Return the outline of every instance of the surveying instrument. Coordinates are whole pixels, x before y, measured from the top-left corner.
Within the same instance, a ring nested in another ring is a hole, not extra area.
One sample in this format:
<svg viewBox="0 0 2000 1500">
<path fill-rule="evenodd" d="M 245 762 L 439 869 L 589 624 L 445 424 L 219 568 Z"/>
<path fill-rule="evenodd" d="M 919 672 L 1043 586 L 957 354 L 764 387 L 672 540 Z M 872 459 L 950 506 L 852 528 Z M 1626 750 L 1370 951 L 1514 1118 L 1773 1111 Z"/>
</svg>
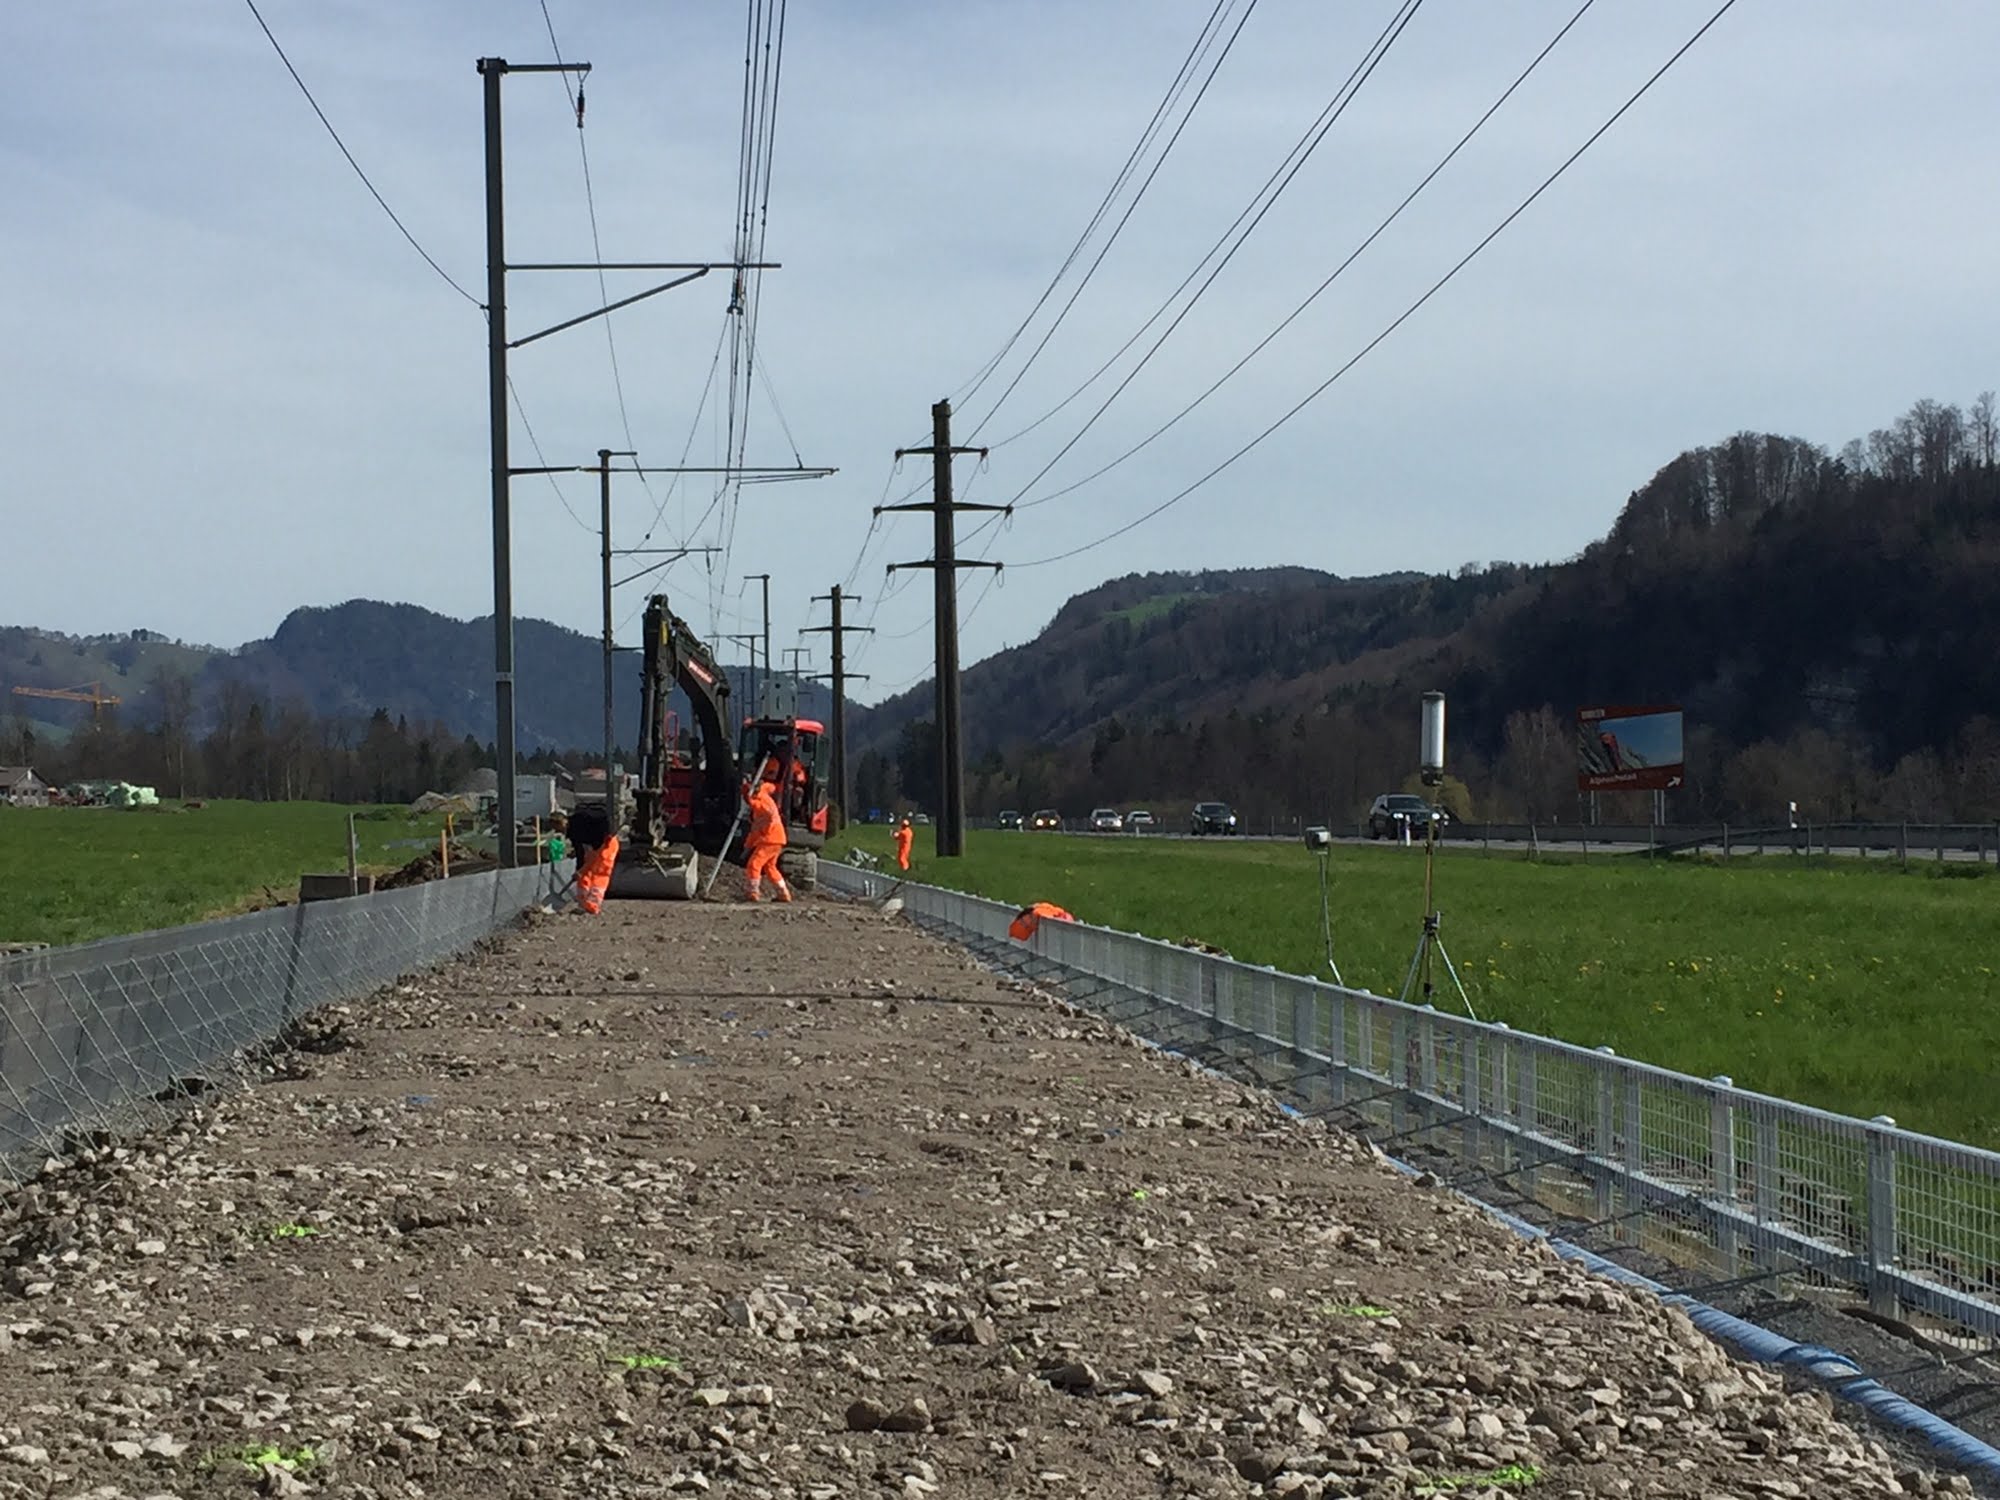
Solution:
<svg viewBox="0 0 2000 1500">
<path fill-rule="evenodd" d="M 1435 991 L 1434 964 L 1441 963 L 1469 1017 L 1479 1019 L 1443 942 L 1440 929 L 1442 913 L 1433 906 L 1437 817 L 1434 812 L 1426 816 L 1424 880 L 1424 911 L 1421 933 L 1398 998 L 1402 1003 L 1413 1003 L 1421 990 L 1421 1004 L 1432 1005 Z M 1445 697 L 1440 691 L 1423 693 L 1420 742 L 1420 771 L 1422 783 L 1428 788 L 1440 788 L 1444 779 L 1445 727 Z"/>
</svg>

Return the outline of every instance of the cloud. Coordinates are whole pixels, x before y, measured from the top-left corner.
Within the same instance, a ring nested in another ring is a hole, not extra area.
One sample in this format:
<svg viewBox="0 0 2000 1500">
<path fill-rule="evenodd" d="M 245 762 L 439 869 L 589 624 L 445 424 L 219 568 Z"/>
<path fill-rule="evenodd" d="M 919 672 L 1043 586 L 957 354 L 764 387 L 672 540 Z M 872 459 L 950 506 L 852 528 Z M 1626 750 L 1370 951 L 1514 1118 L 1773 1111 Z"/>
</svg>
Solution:
<svg viewBox="0 0 2000 1500">
<path fill-rule="evenodd" d="M 967 660 L 1032 634 L 1072 592 L 1129 570 L 1297 562 L 1352 572 L 1570 554 L 1606 528 L 1624 496 L 1683 446 L 1762 426 L 1838 445 L 1925 395 L 1964 400 L 1991 383 L 1998 315 L 1983 292 L 1997 227 L 1974 164 L 2000 113 L 1983 71 L 2000 38 L 1990 7 L 1773 0 L 1739 7 L 1557 187 L 1437 300 L 1265 446 L 1157 520 L 1073 562 L 965 583 Z M 98 3 L 13 10 L 0 35 L 34 66 L 0 97 L 0 263 L 10 399 L 0 411 L 15 541 L 0 549 L 0 620 L 84 631 L 147 626 L 197 640 L 260 637 L 293 606 L 365 594 L 473 616 L 491 608 L 484 320 L 421 262 L 364 193 L 241 5 L 139 9 Z M 838 465 L 832 480 L 745 489 L 732 534 L 709 520 L 712 481 L 617 481 L 620 543 L 729 540 L 728 566 L 679 563 L 663 586 L 704 629 L 736 630 L 757 611 L 740 575 L 769 569 L 779 647 L 861 552 L 873 505 L 923 480 L 921 460 L 892 475 L 894 448 L 927 441 L 929 404 L 965 384 L 1025 315 L 1109 184 L 1209 10 L 1209 5 L 878 4 L 789 7 L 770 214 L 759 355 L 790 435 L 755 382 L 751 461 Z M 1599 6 L 1408 216 L 1242 375 L 1129 464 L 971 544 L 1020 563 L 1084 543 L 1147 510 L 1225 456 L 1347 359 L 1541 180 L 1713 7 L 1676 1 L 1642 8 Z M 1204 302 L 1035 494 L 1084 475 L 1152 431 L 1285 315 L 1399 199 L 1575 7 L 1432 0 Z M 962 405 L 960 431 L 997 443 L 1056 406 L 1155 310 L 1275 166 L 1392 9 L 1262 3 L 1116 248 L 999 413 L 980 426 L 1014 363 Z M 484 296 L 478 56 L 547 57 L 538 8 L 261 0 L 260 8 L 376 186 L 455 279 Z M 616 259 L 708 259 L 730 254 L 742 81 L 742 16 L 730 8 L 550 2 L 566 55 L 592 61 L 586 131 L 604 252 Z M 705 386 L 729 291 L 720 275 L 644 303 L 613 321 L 633 439 L 649 463 L 716 463 L 721 388 Z M 556 80 L 519 74 L 506 81 L 510 253 L 517 259 L 590 258 L 576 128 Z M 594 631 L 598 612 L 594 477 L 514 486 L 516 609 Z M 547 461 L 582 464 L 626 443 L 600 324 L 518 350 L 514 375 Z M 928 580 L 885 582 L 882 565 L 928 555 L 924 520 L 880 524 L 853 580 L 882 636 L 859 651 L 873 697 L 926 672 Z M 958 478 L 974 500 L 1012 499 L 1103 399 L 1103 384 Z M 515 275 L 509 322 L 527 332 L 595 305 L 593 277 Z"/>
</svg>

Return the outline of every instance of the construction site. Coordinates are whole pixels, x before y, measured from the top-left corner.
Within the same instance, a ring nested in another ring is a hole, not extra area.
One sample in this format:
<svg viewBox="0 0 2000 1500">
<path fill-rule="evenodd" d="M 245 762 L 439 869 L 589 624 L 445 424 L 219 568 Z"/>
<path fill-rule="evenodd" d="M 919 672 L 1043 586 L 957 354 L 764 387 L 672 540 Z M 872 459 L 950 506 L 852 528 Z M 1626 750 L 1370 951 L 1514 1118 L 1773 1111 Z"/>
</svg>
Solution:
<svg viewBox="0 0 2000 1500">
<path fill-rule="evenodd" d="M 1039 986 L 994 974 L 877 905 L 807 897 L 789 906 L 609 901 L 598 916 L 536 914 L 466 958 L 301 1019 L 232 1086 L 205 1091 L 143 1137 L 82 1140 L 4 1200 L 0 1495 L 743 1496 L 1287 1495 L 1859 1496 L 1969 1489 L 1912 1447 L 1771 1370 L 1739 1363 L 1656 1300 L 1593 1279 L 1351 1137 L 1165 1053 Z"/>
</svg>

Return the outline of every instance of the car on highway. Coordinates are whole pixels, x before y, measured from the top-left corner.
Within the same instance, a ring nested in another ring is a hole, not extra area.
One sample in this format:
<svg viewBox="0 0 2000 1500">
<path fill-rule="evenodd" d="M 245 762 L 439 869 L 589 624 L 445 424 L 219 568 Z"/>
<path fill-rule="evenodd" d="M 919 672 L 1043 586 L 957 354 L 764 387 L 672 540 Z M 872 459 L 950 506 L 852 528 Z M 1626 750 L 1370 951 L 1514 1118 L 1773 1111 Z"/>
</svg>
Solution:
<svg viewBox="0 0 2000 1500">
<path fill-rule="evenodd" d="M 1370 839 L 1401 838 L 1406 830 L 1413 837 L 1421 834 L 1427 822 L 1441 838 L 1450 820 L 1443 808 L 1428 803 L 1423 797 L 1412 794 L 1384 794 L 1377 797 L 1370 808 L 1367 819 L 1367 831 Z"/>
<path fill-rule="evenodd" d="M 1115 808 L 1101 807 L 1093 810 L 1089 820 L 1089 826 L 1092 832 L 1123 832 L 1124 820 Z"/>
<path fill-rule="evenodd" d="M 1155 831 L 1158 827 L 1158 821 L 1149 810 L 1135 809 L 1125 815 L 1124 825 L 1127 832 L 1136 833 L 1145 833 Z"/>
<path fill-rule="evenodd" d="M 1226 835 L 1237 832 L 1238 822 L 1237 816 L 1228 804 L 1217 801 L 1196 802 L 1190 816 L 1190 834 L 1197 836 L 1216 834 Z"/>
<path fill-rule="evenodd" d="M 1022 813 L 1017 810 L 1002 810 L 998 815 L 997 825 L 1000 830 L 1007 831 L 1018 831 L 1023 829 L 1024 821 Z"/>
<path fill-rule="evenodd" d="M 1028 826 L 1032 830 L 1046 830 L 1061 831 L 1063 825 L 1061 815 L 1055 809 L 1039 809 L 1031 815 Z"/>
</svg>

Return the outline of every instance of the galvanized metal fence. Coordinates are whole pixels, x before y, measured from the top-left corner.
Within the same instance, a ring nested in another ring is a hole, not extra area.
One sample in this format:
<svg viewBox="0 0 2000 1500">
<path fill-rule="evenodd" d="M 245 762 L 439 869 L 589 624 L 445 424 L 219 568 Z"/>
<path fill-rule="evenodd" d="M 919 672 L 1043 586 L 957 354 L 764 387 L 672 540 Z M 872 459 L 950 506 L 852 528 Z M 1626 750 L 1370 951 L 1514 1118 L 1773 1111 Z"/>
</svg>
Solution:
<svg viewBox="0 0 2000 1500">
<path fill-rule="evenodd" d="M 74 1132 L 116 1128 L 136 1115 L 167 1111 L 192 1083 L 241 1064 L 245 1053 L 315 1007 L 361 996 L 397 978 L 465 950 L 519 916 L 528 907 L 559 894 L 570 866 L 541 865 L 455 877 L 378 894 L 278 908 L 211 922 L 0 958 L 0 1174 L 18 1177 Z"/>
<path fill-rule="evenodd" d="M 2000 1335 L 2000 1154 L 1902 1130 L 1884 1117 L 1865 1122 L 1593 1050 L 1168 943 L 1078 923 L 1044 921 L 1026 944 L 1007 936 L 1014 907 L 827 861 L 819 869 L 827 888 L 872 900 L 894 893 L 918 924 L 1066 986 L 1071 994 L 1168 1043 L 1222 1043 L 1309 1110 L 1355 1110 L 1410 1147 L 1449 1151 L 1455 1183 L 1474 1193 L 1501 1182 L 1570 1220 L 1606 1227 L 1621 1238 L 1721 1278 L 1789 1274 L 1863 1292 L 1876 1312 L 1928 1314 L 1982 1335 Z"/>
</svg>

